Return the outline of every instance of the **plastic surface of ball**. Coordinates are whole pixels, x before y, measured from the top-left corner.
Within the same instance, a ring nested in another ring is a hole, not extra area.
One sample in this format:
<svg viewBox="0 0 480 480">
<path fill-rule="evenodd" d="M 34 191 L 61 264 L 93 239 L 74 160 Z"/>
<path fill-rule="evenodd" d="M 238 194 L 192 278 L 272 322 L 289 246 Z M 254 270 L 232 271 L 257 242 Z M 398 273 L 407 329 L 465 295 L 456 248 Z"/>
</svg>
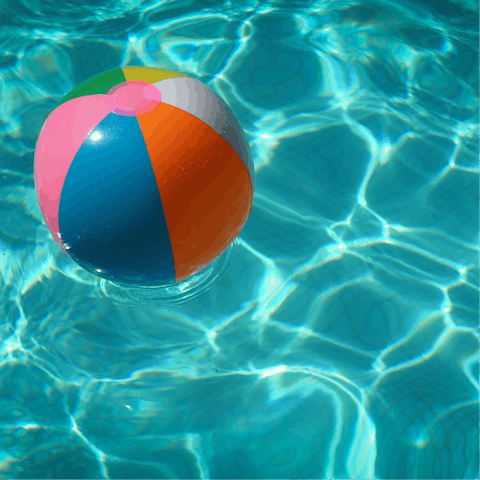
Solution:
<svg viewBox="0 0 480 480">
<path fill-rule="evenodd" d="M 184 74 L 159 68 L 139 67 L 123 67 L 107 71 L 88 79 L 70 92 L 47 118 L 41 130 L 35 150 L 34 177 L 40 208 L 46 224 L 58 245 L 80 266 L 97 276 L 125 284 L 154 285 L 180 282 L 200 271 L 221 254 L 239 234 L 251 211 L 254 187 L 254 169 L 250 151 L 243 130 L 229 107 L 209 88 L 199 81 Z"/>
</svg>

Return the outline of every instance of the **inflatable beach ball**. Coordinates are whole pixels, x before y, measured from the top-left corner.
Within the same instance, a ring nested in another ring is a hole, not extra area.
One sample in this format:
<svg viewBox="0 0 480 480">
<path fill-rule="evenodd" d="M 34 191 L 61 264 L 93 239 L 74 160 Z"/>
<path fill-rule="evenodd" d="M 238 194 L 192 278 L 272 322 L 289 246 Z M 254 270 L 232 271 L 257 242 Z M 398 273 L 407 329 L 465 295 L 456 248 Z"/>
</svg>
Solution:
<svg viewBox="0 0 480 480">
<path fill-rule="evenodd" d="M 88 79 L 70 92 L 47 118 L 41 130 L 35 150 L 34 177 L 40 208 L 46 224 L 58 245 L 83 268 L 100 277 L 126 284 L 155 285 L 182 281 L 203 269 L 223 252 L 240 233 L 251 211 L 254 186 L 254 169 L 248 145 L 241 126 L 229 107 L 209 88 L 197 80 L 181 73 L 158 68 L 138 67 L 123 67 L 107 71 Z"/>
</svg>

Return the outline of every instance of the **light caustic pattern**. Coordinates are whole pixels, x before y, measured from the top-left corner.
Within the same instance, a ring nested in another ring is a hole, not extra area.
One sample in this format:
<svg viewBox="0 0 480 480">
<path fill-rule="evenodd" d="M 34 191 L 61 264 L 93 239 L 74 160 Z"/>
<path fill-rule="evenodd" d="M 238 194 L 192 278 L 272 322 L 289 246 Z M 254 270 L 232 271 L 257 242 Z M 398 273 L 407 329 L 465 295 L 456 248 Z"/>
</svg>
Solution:
<svg viewBox="0 0 480 480">
<path fill-rule="evenodd" d="M 13 10 L 10 17 L 22 21 L 0 30 L 4 55 L 0 60 L 1 110 L 0 184 L 2 203 L 0 225 L 2 306 L 0 392 L 0 476 L 36 478 L 478 478 L 478 52 L 478 4 L 457 1 L 432 3 L 350 2 L 247 2 L 240 7 L 213 2 L 199 6 L 167 2 L 147 6 L 134 2 L 53 9 L 48 3 L 23 0 L 25 10 Z M 238 241 L 207 270 L 188 283 L 161 289 L 127 290 L 97 279 L 75 267 L 50 238 L 37 206 L 31 172 L 36 135 L 51 106 L 80 80 L 124 62 L 180 70 L 201 80 L 228 101 L 245 131 L 253 153 L 257 183 L 253 211 Z M 42 15 L 27 15 L 30 7 Z"/>
</svg>

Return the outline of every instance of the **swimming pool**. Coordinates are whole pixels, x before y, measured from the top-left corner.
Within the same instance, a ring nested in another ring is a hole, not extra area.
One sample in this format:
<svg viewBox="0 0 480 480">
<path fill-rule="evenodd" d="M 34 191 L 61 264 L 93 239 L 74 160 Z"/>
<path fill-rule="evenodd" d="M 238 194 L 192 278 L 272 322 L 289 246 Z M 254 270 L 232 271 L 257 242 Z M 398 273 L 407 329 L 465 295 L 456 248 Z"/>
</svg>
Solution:
<svg viewBox="0 0 480 480">
<path fill-rule="evenodd" d="M 221 2 L 217 0 L 148 2 L 64 2 L 63 8 L 38 0 L 20 0 L 12 6 L 2 5 L 0 71 L 0 277 L 2 322 L 0 326 L 0 478 L 479 478 L 478 260 L 478 2 L 459 1 L 371 2 L 326 1 Z M 186 283 L 164 288 L 124 288 L 97 278 L 80 269 L 56 245 L 42 220 L 33 183 L 33 152 L 42 123 L 64 94 L 91 75 L 123 65 L 147 65 L 181 71 L 206 83 L 229 104 L 245 130 L 255 160 L 256 188 L 252 213 L 239 238 L 217 261 Z"/>
</svg>

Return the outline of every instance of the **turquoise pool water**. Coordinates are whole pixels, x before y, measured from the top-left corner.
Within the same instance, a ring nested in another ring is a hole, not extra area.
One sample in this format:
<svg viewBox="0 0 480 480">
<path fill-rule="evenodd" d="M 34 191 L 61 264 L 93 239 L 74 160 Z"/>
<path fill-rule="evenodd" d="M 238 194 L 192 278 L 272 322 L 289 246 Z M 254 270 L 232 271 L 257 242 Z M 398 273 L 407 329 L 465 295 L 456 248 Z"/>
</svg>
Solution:
<svg viewBox="0 0 480 480">
<path fill-rule="evenodd" d="M 478 1 L 270 1 L 94 1 L 53 3 L 43 0 L 0 1 L 0 313 L 0 478 L 479 478 L 479 390 L 478 19 Z M 251 216 L 238 239 L 219 259 L 193 279 L 177 287 L 127 289 L 99 279 L 78 268 L 55 244 L 41 217 L 33 182 L 34 146 L 44 120 L 63 95 L 90 76 L 123 65 L 147 65 L 182 71 L 208 84 L 230 105 L 244 128 L 254 156 L 257 186 Z"/>
</svg>

